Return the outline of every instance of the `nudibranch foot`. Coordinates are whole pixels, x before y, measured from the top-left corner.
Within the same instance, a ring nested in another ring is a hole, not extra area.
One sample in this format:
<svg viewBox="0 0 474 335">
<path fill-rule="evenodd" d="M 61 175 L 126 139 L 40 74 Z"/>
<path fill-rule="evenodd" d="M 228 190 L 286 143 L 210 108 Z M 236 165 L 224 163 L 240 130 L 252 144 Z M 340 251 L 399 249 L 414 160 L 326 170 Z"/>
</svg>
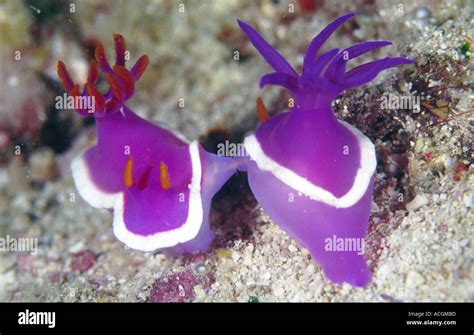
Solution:
<svg viewBox="0 0 474 335">
<path fill-rule="evenodd" d="M 209 225 L 209 214 L 212 197 L 236 170 L 236 163 L 228 158 L 223 158 L 205 152 L 197 141 L 189 143 L 182 135 L 147 121 L 134 113 L 125 103 L 133 96 L 136 82 L 144 72 L 149 62 L 147 56 L 142 56 L 129 71 L 125 66 L 125 41 L 121 35 L 115 34 L 116 63 L 113 67 L 109 65 L 102 45 L 98 44 L 86 86 L 81 94 L 78 85 L 74 84 L 62 62 L 58 62 L 58 74 L 69 95 L 85 97 L 94 96 L 94 104 L 88 109 L 78 107 L 77 112 L 82 115 L 92 112 L 96 120 L 97 144 L 74 159 L 72 166 L 73 179 L 80 194 L 93 207 L 113 209 L 113 231 L 116 237 L 130 248 L 147 252 L 175 249 L 175 253 L 181 253 L 206 250 L 213 239 Z M 98 68 L 102 70 L 109 85 L 109 91 L 102 95 L 94 86 L 99 77 Z"/>
<path fill-rule="evenodd" d="M 370 282 L 371 274 L 364 260 L 365 244 L 364 240 L 367 229 L 371 203 L 371 197 L 373 186 L 373 177 L 363 195 L 352 207 L 334 209 L 331 205 L 313 199 L 309 196 L 297 191 L 281 181 L 270 172 L 259 169 L 255 162 L 251 161 L 247 167 L 249 184 L 256 198 L 275 223 L 291 236 L 300 242 L 310 253 L 312 257 L 322 268 L 327 277 L 335 283 L 340 284 L 346 282 L 354 286 L 365 286 Z"/>
<path fill-rule="evenodd" d="M 203 167 L 202 183 L 201 187 L 202 191 L 202 206 L 204 214 L 210 212 L 212 198 L 235 172 L 237 168 L 237 162 L 230 158 L 217 156 L 202 149 L 200 151 L 201 160 Z M 211 231 L 209 219 L 209 215 L 205 215 L 199 231 L 195 238 L 184 243 L 180 243 L 173 247 L 164 250 L 164 251 L 174 255 L 179 255 L 199 251 L 204 251 L 208 250 L 213 238 Z"/>
</svg>

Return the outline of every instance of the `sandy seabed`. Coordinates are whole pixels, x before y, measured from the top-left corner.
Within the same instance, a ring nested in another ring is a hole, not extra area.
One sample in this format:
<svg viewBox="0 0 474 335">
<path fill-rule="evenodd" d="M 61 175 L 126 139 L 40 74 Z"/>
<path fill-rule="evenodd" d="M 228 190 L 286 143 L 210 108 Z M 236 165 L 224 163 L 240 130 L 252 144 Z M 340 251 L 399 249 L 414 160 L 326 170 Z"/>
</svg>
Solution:
<svg viewBox="0 0 474 335">
<path fill-rule="evenodd" d="M 75 12 L 64 15 L 66 8 L 50 14 L 14 0 L 1 5 L 2 55 L 24 50 L 20 66 L 5 56 L 2 72 L 6 84 L 1 94 L 0 135 L 0 236 L 39 238 L 37 254 L 4 251 L 0 255 L 0 301 L 301 301 L 322 302 L 345 301 L 474 301 L 473 236 L 472 109 L 472 57 L 468 50 L 472 42 L 474 22 L 469 1 L 327 1 L 312 12 L 303 12 L 296 4 L 295 13 L 288 13 L 288 1 L 188 1 L 184 16 L 171 1 L 96 1 L 81 1 Z M 271 115 L 285 110 L 289 95 L 278 87 L 258 89 L 258 79 L 270 69 L 245 40 L 234 21 L 240 17 L 253 25 L 294 65 L 302 64 L 302 52 L 310 39 L 334 18 L 354 9 L 359 14 L 336 33 L 325 47 L 343 47 L 370 39 L 391 40 L 395 45 L 362 58 L 355 63 L 397 54 L 416 60 L 416 65 L 385 71 L 367 85 L 344 93 L 332 105 L 338 117 L 356 126 L 375 142 L 378 159 L 374 197 L 366 245 L 366 258 L 373 273 L 373 282 L 366 288 L 332 285 L 304 249 L 273 223 L 251 194 L 244 174 L 236 175 L 214 199 L 210 217 L 215 240 L 208 253 L 174 257 L 159 253 L 147 254 L 127 249 L 112 235 L 112 213 L 90 207 L 77 193 L 70 174 L 70 160 L 95 141 L 94 126 L 74 115 L 73 111 L 53 111 L 52 97 L 61 93 L 54 69 L 57 58 L 72 66 L 74 78 L 85 78 L 88 63 L 84 50 L 92 38 L 100 40 L 111 51 L 113 32 L 125 35 L 133 58 L 146 52 L 152 61 L 129 104 L 135 111 L 153 121 L 165 122 L 191 139 L 198 138 L 208 144 L 225 139 L 237 141 L 256 128 L 255 99 L 262 95 Z M 416 96 L 421 100 L 421 110 L 380 110 L 380 99 L 385 94 Z M 182 97 L 187 102 L 183 109 L 177 105 Z M 233 59 L 235 49 L 239 51 L 240 60 Z"/>
</svg>

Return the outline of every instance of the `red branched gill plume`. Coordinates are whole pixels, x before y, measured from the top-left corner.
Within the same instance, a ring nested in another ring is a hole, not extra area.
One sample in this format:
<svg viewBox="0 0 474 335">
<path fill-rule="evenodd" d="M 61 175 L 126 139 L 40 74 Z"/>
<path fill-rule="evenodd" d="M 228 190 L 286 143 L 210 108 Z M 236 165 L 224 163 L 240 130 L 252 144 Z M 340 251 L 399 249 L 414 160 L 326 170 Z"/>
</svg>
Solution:
<svg viewBox="0 0 474 335">
<path fill-rule="evenodd" d="M 107 59 L 103 45 L 98 42 L 95 52 L 95 59 L 91 60 L 89 70 L 88 79 L 81 94 L 80 86 L 74 83 L 65 65 L 62 61 L 58 61 L 57 72 L 61 82 L 68 95 L 74 97 L 94 97 L 94 105 L 90 109 L 82 108 L 76 109 L 77 113 L 84 116 L 85 115 L 92 114 L 97 117 L 102 117 L 109 113 L 113 113 L 119 110 L 125 102 L 131 98 L 134 94 L 135 84 L 144 72 L 149 64 L 149 59 L 147 55 L 142 55 L 129 71 L 125 66 L 126 60 L 126 45 L 124 37 L 119 34 L 113 34 L 116 55 L 115 60 L 115 64 L 112 68 Z M 94 86 L 99 78 L 98 67 L 101 69 L 109 86 L 108 92 L 103 94 Z"/>
</svg>

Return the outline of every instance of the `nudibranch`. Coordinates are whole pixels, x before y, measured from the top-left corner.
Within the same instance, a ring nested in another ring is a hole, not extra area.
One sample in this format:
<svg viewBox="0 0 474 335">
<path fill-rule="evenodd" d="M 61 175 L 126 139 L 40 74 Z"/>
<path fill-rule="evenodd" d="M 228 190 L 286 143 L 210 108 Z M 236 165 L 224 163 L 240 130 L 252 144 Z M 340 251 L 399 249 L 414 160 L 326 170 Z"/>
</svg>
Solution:
<svg viewBox="0 0 474 335">
<path fill-rule="evenodd" d="M 58 75 L 69 97 L 92 97 L 93 105 L 75 109 L 81 115 L 93 115 L 96 121 L 97 143 L 73 160 L 71 167 L 74 181 L 79 194 L 93 207 L 113 209 L 113 231 L 116 237 L 130 248 L 150 252 L 160 249 L 177 254 L 206 250 L 212 239 L 209 223 L 209 214 L 212 197 L 236 170 L 236 164 L 232 159 L 218 156 L 206 152 L 197 141 L 189 142 L 180 135 L 164 127 L 153 124 L 135 114 L 125 103 L 134 95 L 135 83 L 143 74 L 149 63 L 149 58 L 144 54 L 129 71 L 125 66 L 126 46 L 122 35 L 114 34 L 116 61 L 114 66 L 109 65 L 102 45 L 98 44 L 95 51 L 95 60 L 91 61 L 87 82 L 83 91 L 74 83 L 62 62 L 58 61 Z M 102 70 L 109 87 L 107 93 L 102 93 L 94 86 L 99 78 L 98 69 Z"/>
<path fill-rule="evenodd" d="M 413 62 L 409 59 L 398 57 L 388 57 L 358 66 L 346 72 L 346 65 L 349 60 L 372 50 L 391 44 L 386 41 L 371 41 L 351 46 L 341 51 L 337 48 L 318 55 L 319 49 L 335 30 L 355 14 L 350 13 L 336 19 L 312 39 L 305 53 L 301 75 L 258 33 L 249 25 L 239 20 L 238 23 L 253 45 L 275 71 L 263 76 L 260 81 L 260 87 L 270 84 L 279 85 L 289 90 L 294 98 L 294 106 L 290 112 L 280 113 L 268 118 L 260 100 L 257 104 L 259 119 L 263 122 L 252 135 L 245 138 L 244 145 L 249 158 L 243 169 L 247 169 L 250 186 L 256 198 L 275 223 L 305 247 L 330 280 L 339 284 L 346 282 L 354 286 L 366 286 L 370 281 L 371 275 L 363 256 L 363 244 L 367 231 L 376 165 L 374 144 L 356 128 L 336 118 L 331 107 L 332 100 L 343 91 L 370 82 L 381 70 Z"/>
</svg>

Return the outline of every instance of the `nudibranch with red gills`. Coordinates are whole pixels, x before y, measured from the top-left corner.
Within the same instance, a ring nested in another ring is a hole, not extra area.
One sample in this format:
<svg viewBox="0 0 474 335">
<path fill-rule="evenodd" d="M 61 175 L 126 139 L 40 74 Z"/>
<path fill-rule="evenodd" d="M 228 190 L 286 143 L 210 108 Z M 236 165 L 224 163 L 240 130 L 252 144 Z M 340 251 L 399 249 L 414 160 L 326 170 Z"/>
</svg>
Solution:
<svg viewBox="0 0 474 335">
<path fill-rule="evenodd" d="M 281 113 L 269 118 L 259 117 L 263 121 L 254 134 L 245 138 L 244 145 L 250 158 L 244 168 L 248 171 L 249 184 L 258 201 L 276 223 L 309 250 L 314 260 L 320 264 L 328 278 L 338 284 L 345 282 L 355 286 L 365 286 L 370 282 L 371 274 L 364 260 L 364 239 L 366 235 L 370 211 L 376 160 L 374 146 L 370 140 L 354 127 L 342 121 L 337 120 L 331 108 L 331 101 L 343 91 L 370 82 L 381 70 L 413 62 L 401 57 L 379 59 L 356 67 L 346 73 L 346 65 L 349 60 L 377 48 L 392 44 L 385 41 L 373 41 L 357 44 L 341 51 L 334 49 L 318 55 L 318 50 L 337 28 L 355 14 L 351 13 L 335 19 L 311 41 L 305 55 L 301 75 L 297 73 L 287 61 L 248 24 L 238 20 L 239 25 L 254 46 L 275 71 L 261 77 L 260 87 L 270 84 L 283 86 L 293 94 L 295 100 L 294 108 L 289 112 Z M 266 114 L 261 112 L 262 106 L 258 104 L 259 116 Z"/>
<path fill-rule="evenodd" d="M 108 62 L 102 45 L 96 46 L 95 59 L 91 61 L 88 79 L 83 92 L 74 84 L 63 63 L 58 62 L 58 74 L 64 87 L 71 97 L 93 97 L 94 104 L 87 109 L 82 106 L 75 110 L 81 115 L 93 114 L 96 120 L 97 143 L 71 162 L 73 178 L 80 195 L 91 205 L 98 208 L 113 208 L 113 230 L 116 237 L 130 248 L 148 252 L 164 249 L 176 254 L 206 250 L 212 239 L 209 224 L 209 214 L 212 197 L 235 171 L 236 164 L 233 160 L 208 153 L 196 141 L 189 143 L 180 135 L 144 120 L 126 106 L 125 102 L 133 96 L 136 82 L 144 72 L 149 62 L 148 57 L 143 55 L 130 70 L 125 68 L 126 47 L 124 37 L 115 34 L 116 64 L 112 68 Z M 98 67 L 102 70 L 110 88 L 104 95 L 94 86 L 98 78 Z"/>
</svg>

